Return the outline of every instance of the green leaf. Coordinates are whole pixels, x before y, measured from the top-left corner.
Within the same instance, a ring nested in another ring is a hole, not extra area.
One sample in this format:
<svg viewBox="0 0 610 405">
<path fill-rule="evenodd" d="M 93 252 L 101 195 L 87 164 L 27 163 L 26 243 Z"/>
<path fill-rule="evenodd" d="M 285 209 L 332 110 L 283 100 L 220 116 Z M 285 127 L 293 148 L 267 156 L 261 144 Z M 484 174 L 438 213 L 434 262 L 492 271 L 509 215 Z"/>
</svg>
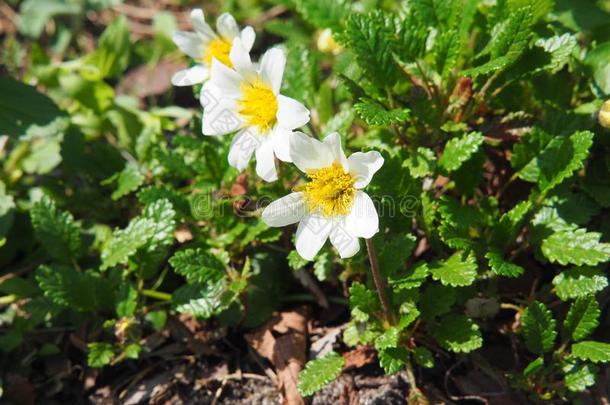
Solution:
<svg viewBox="0 0 610 405">
<path fill-rule="evenodd" d="M 309 262 L 308 260 L 304 259 L 300 256 L 296 250 L 292 250 L 288 255 L 287 258 L 289 266 L 294 270 L 298 270 L 306 266 Z"/>
<path fill-rule="evenodd" d="M 436 69 L 441 75 L 444 78 L 448 77 L 449 73 L 456 67 L 461 46 L 461 39 L 457 29 L 451 29 L 449 30 L 444 30 L 440 32 L 435 41 L 434 53 L 436 65 Z"/>
<path fill-rule="evenodd" d="M 396 109 L 388 110 L 383 106 L 374 100 L 367 98 L 363 98 L 360 102 L 354 104 L 353 108 L 362 119 L 369 125 L 376 126 L 388 126 L 394 124 L 399 124 L 408 120 L 410 116 L 408 109 Z"/>
<path fill-rule="evenodd" d="M 538 39 L 535 43 L 535 45 L 542 48 L 551 55 L 551 60 L 542 69 L 546 70 L 554 74 L 561 70 L 569 61 L 573 52 L 579 47 L 575 36 L 566 32 L 565 34 L 555 36 L 545 39 Z"/>
<path fill-rule="evenodd" d="M 448 21 L 451 16 L 452 6 L 451 8 L 452 2 L 449 0 L 413 0 L 409 2 L 409 4 L 413 11 L 422 21 L 426 22 L 428 26 L 441 27 L 447 24 Z"/>
<path fill-rule="evenodd" d="M 120 172 L 116 178 L 117 187 L 115 191 L 112 193 L 111 198 L 115 201 L 132 192 L 136 190 L 144 183 L 145 177 L 138 166 L 130 163 L 126 165 L 124 169 Z"/>
<path fill-rule="evenodd" d="M 375 348 L 378 350 L 382 350 L 390 348 L 394 348 L 398 346 L 400 335 L 400 329 L 397 327 L 391 327 L 383 332 L 381 335 L 379 335 L 375 341 Z"/>
<path fill-rule="evenodd" d="M 120 286 L 117 294 L 116 311 L 118 317 L 121 318 L 131 316 L 134 314 L 137 307 L 137 303 L 138 293 L 135 287 L 130 283 L 125 283 Z"/>
<path fill-rule="evenodd" d="M 107 307 L 113 304 L 114 296 L 114 292 L 108 282 L 92 272 L 79 272 L 69 267 L 56 265 L 52 266 L 43 265 L 38 268 L 35 275 L 38 285 L 43 292 L 45 296 L 58 305 L 80 311 L 91 311 Z"/>
<path fill-rule="evenodd" d="M 298 389 L 300 394 L 304 396 L 309 396 L 319 391 L 339 376 L 345 363 L 344 358 L 339 354 L 335 352 L 329 352 L 329 353 L 317 359 L 308 362 L 304 370 L 299 373 L 298 380 Z"/>
<path fill-rule="evenodd" d="M 282 84 L 284 92 L 282 94 L 308 104 L 313 104 L 315 91 L 316 64 L 308 47 L 301 43 L 289 42 L 287 48 L 287 60 Z"/>
<path fill-rule="evenodd" d="M 606 95 L 610 94 L 610 66 L 607 62 L 610 57 L 610 41 L 608 42 L 604 42 L 598 45 L 588 52 L 584 60 L 585 65 L 588 67 L 593 76 L 595 83 Z"/>
<path fill-rule="evenodd" d="M 527 48 L 531 34 L 532 15 L 530 7 L 522 7 L 511 13 L 508 18 L 498 23 L 492 30 L 492 39 L 481 53 L 481 55 L 489 53 L 490 57 L 489 61 L 484 64 L 464 72 L 465 75 L 476 76 L 489 73 L 507 68 L 518 60 Z"/>
<path fill-rule="evenodd" d="M 390 348 L 380 351 L 378 355 L 379 357 L 379 362 L 383 369 L 386 374 L 394 374 L 400 372 L 405 366 L 409 355 L 407 350 L 403 347 L 399 347 L 395 348 Z"/>
<path fill-rule="evenodd" d="M 457 252 L 443 262 L 437 262 L 430 267 L 430 271 L 434 279 L 440 281 L 443 285 L 456 287 L 457 286 L 466 286 L 472 284 L 476 278 L 477 270 L 476 258 L 474 254 L 475 253 Z"/>
<path fill-rule="evenodd" d="M 366 74 L 368 79 L 380 87 L 390 86 L 394 84 L 399 74 L 398 67 L 393 57 L 392 50 L 396 29 L 394 16 L 380 11 L 365 14 L 353 14 L 348 17 L 345 32 L 346 45 L 355 53 L 357 62 Z"/>
<path fill-rule="evenodd" d="M 114 356 L 114 350 L 112 345 L 108 343 L 99 342 L 88 343 L 87 347 L 88 351 L 87 356 L 87 362 L 90 367 L 96 368 L 100 368 L 110 364 Z"/>
<path fill-rule="evenodd" d="M 605 363 L 610 362 L 610 344 L 601 342 L 593 341 L 581 341 L 583 342 L 576 343 L 572 345 L 572 354 L 573 356 L 582 360 L 587 360 L 596 363 L 600 362 Z"/>
<path fill-rule="evenodd" d="M 419 287 L 424 283 L 430 271 L 427 263 L 422 261 L 415 264 L 405 271 L 404 272 L 400 272 L 389 279 L 389 284 L 396 290 L 406 290 Z"/>
<path fill-rule="evenodd" d="M 483 340 L 478 325 L 469 318 L 460 314 L 449 314 L 444 316 L 432 330 L 432 334 L 442 347 L 457 353 L 467 353 L 482 347 Z"/>
<path fill-rule="evenodd" d="M 413 356 L 416 362 L 421 366 L 425 368 L 434 368 L 434 358 L 432 353 L 427 349 L 423 347 L 417 347 L 412 350 Z"/>
<path fill-rule="evenodd" d="M 439 165 L 447 171 L 451 172 L 456 170 L 474 154 L 477 152 L 483 141 L 483 135 L 479 132 L 472 132 L 463 136 L 450 139 L 445 146 L 443 154 L 439 160 Z"/>
<path fill-rule="evenodd" d="M 493 272 L 498 275 L 508 277 L 518 277 L 524 273 L 524 268 L 520 266 L 506 261 L 500 251 L 496 250 L 491 250 L 484 255 L 488 260 L 488 264 Z"/>
<path fill-rule="evenodd" d="M 597 371 L 595 366 L 590 364 L 574 364 L 570 363 L 563 367 L 565 385 L 571 392 L 582 392 L 587 388 L 594 385 L 595 383 Z"/>
<path fill-rule="evenodd" d="M 379 309 L 379 303 L 374 293 L 361 283 L 357 282 L 353 282 L 349 289 L 349 297 L 350 307 L 352 310 L 352 316 L 358 320 L 363 322 L 368 320 L 370 315 Z"/>
<path fill-rule="evenodd" d="M 387 277 L 393 277 L 395 273 L 399 272 L 400 273 L 416 245 L 416 239 L 414 235 L 407 233 L 409 234 L 404 234 L 384 235 L 383 238 L 376 238 L 376 247 L 379 253 L 378 256 L 380 269 L 382 269 L 383 275 Z"/>
<path fill-rule="evenodd" d="M 556 322 L 551 313 L 544 304 L 536 301 L 531 303 L 523 314 L 521 321 L 522 325 L 522 329 L 527 347 L 531 352 L 538 354 L 542 354 L 549 351 L 553 348 L 557 334 L 556 327 Z"/>
<path fill-rule="evenodd" d="M 64 0 L 46 0 L 43 2 L 36 0 L 24 0 L 20 6 L 18 24 L 19 32 L 33 38 L 39 38 L 47 23 L 54 17 L 60 15 L 79 15 L 82 11 L 82 5 L 78 3 L 74 3 Z"/>
<path fill-rule="evenodd" d="M 331 273 L 333 269 L 333 263 L 332 258 L 328 252 L 322 252 L 315 257 L 314 268 L 314 273 L 316 277 L 319 281 L 323 281 L 327 280 Z"/>
<path fill-rule="evenodd" d="M 451 308 L 455 302 L 456 298 L 456 288 L 448 287 L 435 283 L 430 283 L 426 288 L 420 300 L 419 306 L 423 317 L 426 319 L 430 320 L 437 316 L 447 313 Z M 443 299 L 439 299 L 439 297 L 443 297 Z"/>
<path fill-rule="evenodd" d="M 563 231 L 555 233 L 542 242 L 541 248 L 543 255 L 552 262 L 556 262 L 562 265 L 572 264 L 577 265 L 589 265 L 593 266 L 610 260 L 610 243 L 606 243 L 600 242 L 601 234 L 596 232 L 588 232 L 584 229 L 580 229 Z"/>
<path fill-rule="evenodd" d="M 0 133 L 17 136 L 25 134 L 27 129 L 32 125 L 45 125 L 50 123 L 58 117 L 63 114 L 52 100 L 48 97 L 37 91 L 35 87 L 26 85 L 7 76 L 0 76 L 0 88 L 2 88 L 2 92 L 0 92 Z"/>
<path fill-rule="evenodd" d="M 593 133 L 589 131 L 578 131 L 569 136 L 558 136 L 552 139 L 546 146 L 542 152 L 538 154 L 518 172 L 519 177 L 526 181 L 538 183 L 541 192 L 547 191 L 559 184 L 572 175 L 574 171 L 580 169 L 588 156 L 589 149 L 593 142 Z"/>
<path fill-rule="evenodd" d="M 177 273 L 185 277 L 189 283 L 216 283 L 225 276 L 225 268 L 222 262 L 214 255 L 200 248 L 198 249 L 189 249 L 177 252 L 174 255 L 169 261 L 170 264 Z"/>
<path fill-rule="evenodd" d="M 226 281 L 222 279 L 217 282 L 202 284 L 197 283 L 193 284 L 189 284 L 178 289 L 173 293 L 172 302 L 175 306 L 176 310 L 181 313 L 186 313 L 201 319 L 207 319 L 219 314 L 231 304 L 234 297 L 232 294 L 225 294 Z M 229 297 L 230 300 L 224 299 Z"/>
<path fill-rule="evenodd" d="M 432 150 L 424 147 L 419 147 L 414 151 L 410 151 L 408 157 L 405 161 L 404 164 L 409 170 L 411 174 L 414 178 L 420 178 L 432 175 L 436 168 L 436 156 Z"/>
<path fill-rule="evenodd" d="M 118 15 L 101 35 L 95 51 L 84 58 L 84 63 L 88 65 L 93 73 L 83 70 L 83 73 L 87 73 L 87 79 L 92 80 L 99 80 L 108 77 L 115 77 L 124 72 L 129 65 L 131 44 L 130 41 L 127 19 L 124 15 Z"/>
<path fill-rule="evenodd" d="M 529 363 L 523 371 L 523 376 L 527 378 L 535 374 L 543 368 L 544 364 L 544 359 L 543 357 L 539 357 Z"/>
<path fill-rule="evenodd" d="M 33 205 L 30 211 L 30 215 L 36 236 L 50 255 L 59 260 L 68 260 L 76 257 L 81 245 L 80 233 L 81 229 L 75 222 L 73 216 L 67 212 L 60 211 L 52 200 L 45 196 Z"/>
<path fill-rule="evenodd" d="M 170 201 L 164 199 L 160 199 L 146 206 L 141 216 L 151 221 L 154 225 L 154 233 L 148 244 L 148 252 L 154 252 L 161 246 L 168 246 L 172 244 L 174 240 L 174 234 L 176 226 L 175 220 L 174 220 L 176 213 Z"/>
<path fill-rule="evenodd" d="M 344 0 L 295 0 L 297 11 L 302 15 L 304 20 L 319 28 L 328 28 L 336 32 L 340 32 L 342 28 L 343 22 L 350 12 L 349 5 L 350 3 Z"/>
<path fill-rule="evenodd" d="M 597 269 L 588 267 L 580 267 L 563 271 L 552 279 L 553 286 L 555 286 L 557 295 L 564 301 L 569 299 L 586 297 L 586 296 L 597 293 L 607 287 L 608 283 L 606 275 L 601 271 Z"/>
<path fill-rule="evenodd" d="M 598 325 L 599 319 L 601 312 L 595 296 L 589 296 L 584 298 L 578 299 L 571 305 L 563 325 L 563 331 L 564 339 L 571 339 L 575 341 L 582 340 L 592 333 Z"/>
</svg>

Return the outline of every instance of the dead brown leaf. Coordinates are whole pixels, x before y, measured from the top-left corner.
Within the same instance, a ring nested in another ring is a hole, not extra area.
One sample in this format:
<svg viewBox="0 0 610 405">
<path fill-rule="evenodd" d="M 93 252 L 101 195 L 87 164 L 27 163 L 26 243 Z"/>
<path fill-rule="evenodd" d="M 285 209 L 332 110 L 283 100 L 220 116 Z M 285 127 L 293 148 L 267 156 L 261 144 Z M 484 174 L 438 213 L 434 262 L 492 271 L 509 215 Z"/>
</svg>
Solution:
<svg viewBox="0 0 610 405">
<path fill-rule="evenodd" d="M 345 364 L 344 369 L 346 370 L 354 368 L 360 368 L 370 364 L 375 361 L 376 357 L 376 353 L 374 349 L 370 346 L 366 345 L 359 345 L 354 349 L 350 351 L 342 354 L 345 360 Z"/>
<path fill-rule="evenodd" d="M 262 356 L 269 360 L 276 368 L 278 375 L 278 384 L 284 395 L 284 404 L 295 405 L 305 404 L 297 389 L 298 373 L 303 367 L 306 361 L 307 319 L 307 308 L 299 308 L 298 310 L 283 312 L 274 317 L 264 326 L 244 336 L 249 344 Z"/>
</svg>

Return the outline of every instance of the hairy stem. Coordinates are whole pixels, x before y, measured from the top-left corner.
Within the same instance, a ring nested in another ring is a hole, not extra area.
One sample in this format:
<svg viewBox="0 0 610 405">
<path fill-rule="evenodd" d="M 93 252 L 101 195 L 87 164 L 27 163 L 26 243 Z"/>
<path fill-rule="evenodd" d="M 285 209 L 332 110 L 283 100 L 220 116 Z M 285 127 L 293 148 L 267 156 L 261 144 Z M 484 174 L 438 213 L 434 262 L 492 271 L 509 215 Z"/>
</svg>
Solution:
<svg viewBox="0 0 610 405">
<path fill-rule="evenodd" d="M 384 315 L 385 321 L 391 324 L 393 323 L 393 317 L 392 317 L 386 293 L 384 280 L 381 275 L 379 268 L 376 252 L 373 243 L 372 239 L 365 239 L 370 263 L 375 286 L 380 300 L 383 308 Z"/>
</svg>

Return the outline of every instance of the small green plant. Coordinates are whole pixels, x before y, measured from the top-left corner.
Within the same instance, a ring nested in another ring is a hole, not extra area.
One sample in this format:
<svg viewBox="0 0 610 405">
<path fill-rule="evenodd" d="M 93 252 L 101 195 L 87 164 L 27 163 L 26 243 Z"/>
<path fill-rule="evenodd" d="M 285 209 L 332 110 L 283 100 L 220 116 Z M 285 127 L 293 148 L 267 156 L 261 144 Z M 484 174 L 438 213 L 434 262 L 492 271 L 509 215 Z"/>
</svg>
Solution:
<svg viewBox="0 0 610 405">
<path fill-rule="evenodd" d="M 178 31 L 175 17 L 167 11 L 155 16 L 144 36 L 131 34 L 128 17 L 116 16 L 90 48 L 69 27 L 84 29 L 80 16 L 120 1 L 84 2 L 34 13 L 31 0 L 21 7 L 20 33 L 49 41 L 38 43 L 11 35 L 1 40 L 6 66 L 2 68 L 0 103 L 0 325 L 0 348 L 12 364 L 31 368 L 36 356 L 59 351 L 63 335 L 45 346 L 31 336 L 38 330 L 78 330 L 83 363 L 96 369 L 136 360 L 152 349 L 148 337 L 164 329 L 169 318 L 182 314 L 206 321 L 219 331 L 239 334 L 263 324 L 275 311 L 295 301 L 296 275 L 312 272 L 310 279 L 332 293 L 331 306 L 346 299 L 349 319 L 334 350 L 310 360 L 299 375 L 298 389 L 303 396 L 313 395 L 341 375 L 346 364 L 341 352 L 358 345 L 372 346 L 385 374 L 405 372 L 411 388 L 410 403 L 427 403 L 420 369 L 438 369 L 458 358 L 467 364 L 473 353 L 496 339 L 513 348 L 522 362 L 502 371 L 513 389 L 524 392 L 532 401 L 571 400 L 594 385 L 601 367 L 610 360 L 610 336 L 599 326 L 605 317 L 610 253 L 610 169 L 607 106 L 610 20 L 605 2 L 553 1 L 408 0 L 398 1 L 274 0 L 241 10 L 235 2 L 222 3 L 223 13 L 215 16 L 196 9 L 189 15 L 193 31 Z M 163 79 L 164 88 L 130 88 L 134 70 L 152 84 Z M 162 77 L 160 64 L 179 58 L 190 66 Z M 258 18 L 271 2 L 282 18 Z M 45 24 L 53 18 L 58 31 L 45 33 Z M 252 27 L 238 25 L 238 21 L 263 21 Z"/>
</svg>

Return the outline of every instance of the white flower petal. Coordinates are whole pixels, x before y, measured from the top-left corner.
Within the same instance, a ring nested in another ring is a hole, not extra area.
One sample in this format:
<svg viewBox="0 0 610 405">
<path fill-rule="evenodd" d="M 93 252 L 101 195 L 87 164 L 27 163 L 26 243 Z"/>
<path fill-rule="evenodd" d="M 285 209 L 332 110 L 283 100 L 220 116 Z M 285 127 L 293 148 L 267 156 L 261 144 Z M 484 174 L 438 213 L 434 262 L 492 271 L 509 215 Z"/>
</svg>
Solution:
<svg viewBox="0 0 610 405">
<path fill-rule="evenodd" d="M 221 135 L 230 133 L 242 128 L 243 121 L 240 114 L 237 111 L 237 104 L 234 99 L 224 96 L 223 90 L 209 81 L 203 85 L 200 95 L 200 101 L 204 109 L 202 123 L 202 133 L 205 135 Z"/>
<path fill-rule="evenodd" d="M 241 78 L 239 74 L 214 58 L 212 64 L 210 75 L 210 82 L 222 90 L 223 95 L 227 97 L 238 98 L 241 96 L 241 92 L 240 88 L 241 82 Z"/>
<path fill-rule="evenodd" d="M 254 29 L 250 26 L 246 26 L 241 32 L 240 37 L 244 47 L 248 52 L 251 50 L 255 41 L 256 35 Z"/>
<path fill-rule="evenodd" d="M 358 238 L 352 235 L 347 231 L 345 227 L 335 224 L 330 234 L 330 241 L 332 245 L 336 248 L 339 253 L 341 258 L 348 258 L 354 256 L 358 252 L 360 248 Z"/>
<path fill-rule="evenodd" d="M 230 165 L 241 171 L 246 168 L 255 150 L 260 146 L 260 142 L 251 132 L 244 129 L 244 130 L 239 131 L 233 139 L 229 149 L 228 160 Z"/>
<path fill-rule="evenodd" d="M 275 94 L 278 94 L 280 89 L 284 70 L 286 62 L 286 57 L 284 51 L 278 48 L 272 48 L 265 52 L 265 53 L 262 57 L 260 64 L 260 73 L 264 82 L 270 85 Z"/>
<path fill-rule="evenodd" d="M 273 144 L 268 138 L 259 147 L 256 151 L 256 171 L 257 175 L 267 182 L 271 182 L 277 180 L 277 173 L 275 165 L 275 160 Z"/>
<path fill-rule="evenodd" d="M 273 144 L 275 155 L 278 159 L 284 162 L 293 162 L 290 154 L 290 138 L 294 135 L 292 131 L 286 130 L 276 127 L 270 135 Z"/>
<path fill-rule="evenodd" d="M 190 16 L 193 27 L 198 34 L 208 42 L 213 39 L 217 37 L 213 30 L 205 21 L 204 14 L 202 9 L 195 9 L 191 11 Z"/>
<path fill-rule="evenodd" d="M 322 247 L 326 241 L 330 233 L 332 226 L 332 221 L 325 217 L 310 215 L 312 216 L 307 216 L 301 220 L 298 226 L 295 238 L 296 249 L 300 256 L 307 260 L 312 260 Z"/>
<path fill-rule="evenodd" d="M 308 136 L 301 132 L 295 131 L 290 138 L 290 155 L 293 162 L 301 171 L 305 173 L 309 170 L 316 169 L 329 166 L 333 163 L 334 159 L 333 155 L 328 145 Z"/>
<path fill-rule="evenodd" d="M 339 162 L 347 173 L 349 169 L 348 162 L 344 152 L 342 148 L 341 141 L 341 137 L 338 132 L 334 132 L 328 135 L 327 135 L 323 142 L 330 150 L 332 154 L 334 162 Z"/>
<path fill-rule="evenodd" d="M 262 214 L 262 219 L 268 226 L 277 227 L 281 227 L 293 224 L 301 220 L 307 213 L 305 202 L 301 192 L 294 192 L 274 201 L 265 208 Z"/>
<path fill-rule="evenodd" d="M 196 84 L 201 83 L 206 80 L 209 76 L 209 70 L 206 66 L 200 65 L 195 65 L 193 67 L 179 71 L 174 74 L 171 79 L 172 84 L 176 86 L 190 86 Z"/>
<path fill-rule="evenodd" d="M 254 74 L 254 69 L 249 53 L 245 48 L 243 43 L 238 36 L 233 42 L 230 53 L 229 57 L 236 71 L 242 76 L 246 76 Z"/>
<path fill-rule="evenodd" d="M 301 103 L 291 98 L 281 95 L 277 95 L 278 106 L 277 117 L 278 123 L 281 127 L 291 129 L 299 128 L 309 122 L 310 116 L 309 110 Z"/>
<path fill-rule="evenodd" d="M 376 151 L 370 151 L 365 153 L 357 152 L 351 155 L 348 160 L 349 169 L 356 179 L 355 186 L 358 189 L 366 187 L 370 182 L 374 174 L 382 167 L 384 160 L 380 153 Z"/>
<path fill-rule="evenodd" d="M 205 45 L 201 38 L 198 34 L 191 32 L 178 31 L 172 34 L 172 39 L 175 44 L 182 52 L 195 59 L 199 59 L 203 56 L 205 49 Z"/>
<path fill-rule="evenodd" d="M 235 19 L 231 14 L 227 13 L 223 13 L 217 18 L 216 25 L 217 30 L 219 33 L 225 40 L 230 41 L 239 36 L 239 29 Z"/>
<path fill-rule="evenodd" d="M 370 197 L 364 191 L 356 191 L 354 198 L 354 204 L 351 211 L 345 219 L 345 225 L 347 232 L 355 237 L 370 238 L 374 236 L 379 231 L 379 220 L 376 208 Z"/>
</svg>

